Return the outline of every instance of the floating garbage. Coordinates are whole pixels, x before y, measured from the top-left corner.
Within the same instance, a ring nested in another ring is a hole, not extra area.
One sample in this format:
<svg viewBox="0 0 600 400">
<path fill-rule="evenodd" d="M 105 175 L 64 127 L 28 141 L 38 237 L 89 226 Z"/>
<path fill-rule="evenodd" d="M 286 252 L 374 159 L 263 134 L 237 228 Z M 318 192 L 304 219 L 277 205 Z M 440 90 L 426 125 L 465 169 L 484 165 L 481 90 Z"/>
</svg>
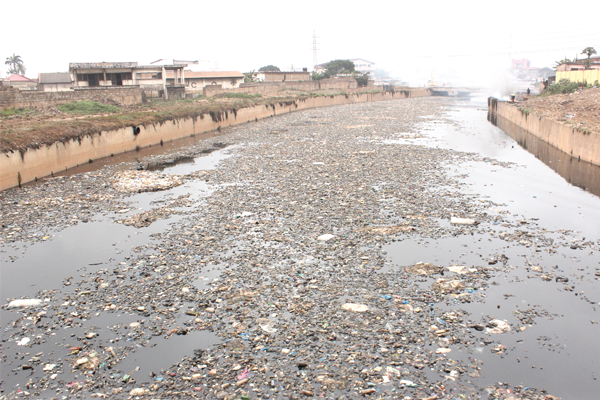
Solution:
<svg viewBox="0 0 600 400">
<path fill-rule="evenodd" d="M 118 172 L 114 175 L 114 181 L 113 185 L 117 191 L 125 193 L 136 193 L 158 191 L 169 189 L 181 185 L 183 182 L 183 177 L 176 175 L 162 174 L 157 172 L 143 171 L 135 171 L 130 170 Z"/>
<path fill-rule="evenodd" d="M 317 236 L 317 240 L 322 241 L 327 241 L 335 237 L 335 235 L 331 234 L 325 234 L 318 237 Z"/>
<path fill-rule="evenodd" d="M 467 225 L 476 225 L 478 221 L 471 219 L 454 217 L 451 217 L 450 223 L 452 224 Z"/>
<path fill-rule="evenodd" d="M 505 333 L 510 331 L 511 329 L 510 325 L 505 321 L 495 319 L 491 321 L 490 321 L 486 330 L 488 333 L 495 334 L 500 334 Z"/>
<path fill-rule="evenodd" d="M 9 308 L 26 307 L 36 306 L 41 304 L 43 300 L 37 299 L 17 299 L 19 300 L 14 300 L 9 303 L 7 307 Z"/>
<path fill-rule="evenodd" d="M 347 310 L 345 311 L 360 312 L 365 312 L 369 310 L 369 309 L 368 305 L 351 303 L 347 303 L 342 305 L 342 309 Z"/>
</svg>

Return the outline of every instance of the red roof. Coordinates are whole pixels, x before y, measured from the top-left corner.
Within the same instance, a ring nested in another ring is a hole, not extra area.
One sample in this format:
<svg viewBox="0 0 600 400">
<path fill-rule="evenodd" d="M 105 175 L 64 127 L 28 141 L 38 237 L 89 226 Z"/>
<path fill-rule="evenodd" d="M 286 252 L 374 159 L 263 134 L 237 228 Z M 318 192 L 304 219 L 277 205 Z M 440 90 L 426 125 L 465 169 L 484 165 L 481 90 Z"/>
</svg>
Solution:
<svg viewBox="0 0 600 400">
<path fill-rule="evenodd" d="M 21 75 L 17 74 L 10 75 L 12 76 L 7 77 L 8 81 L 13 82 L 34 82 L 34 81 Z"/>
</svg>

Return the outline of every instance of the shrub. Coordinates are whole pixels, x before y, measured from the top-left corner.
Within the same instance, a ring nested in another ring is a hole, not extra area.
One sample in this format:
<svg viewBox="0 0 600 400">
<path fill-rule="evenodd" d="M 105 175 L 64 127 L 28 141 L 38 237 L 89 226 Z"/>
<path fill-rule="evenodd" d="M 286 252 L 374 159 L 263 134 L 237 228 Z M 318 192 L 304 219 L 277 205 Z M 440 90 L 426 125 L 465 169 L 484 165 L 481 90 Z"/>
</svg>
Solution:
<svg viewBox="0 0 600 400">
<path fill-rule="evenodd" d="M 544 94 L 552 95 L 555 94 L 566 94 L 575 92 L 582 84 L 584 89 L 592 88 L 592 85 L 587 84 L 587 82 L 582 83 L 578 82 L 572 82 L 567 79 L 562 79 L 556 83 L 549 86 L 546 90 Z M 598 80 L 593 84 L 597 84 Z"/>
</svg>

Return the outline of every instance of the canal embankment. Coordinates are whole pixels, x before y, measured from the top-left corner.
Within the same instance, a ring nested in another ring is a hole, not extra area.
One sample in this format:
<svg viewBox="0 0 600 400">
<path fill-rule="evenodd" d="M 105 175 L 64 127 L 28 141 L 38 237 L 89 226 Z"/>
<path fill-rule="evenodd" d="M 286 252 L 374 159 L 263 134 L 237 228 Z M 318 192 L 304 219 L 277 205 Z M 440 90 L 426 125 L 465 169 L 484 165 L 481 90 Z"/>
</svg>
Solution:
<svg viewBox="0 0 600 400">
<path fill-rule="evenodd" d="M 510 103 L 492 97 L 488 98 L 488 120 L 495 125 L 509 122 L 521 128 L 547 143 L 566 153 L 573 158 L 591 163 L 595 165 L 600 165 L 600 134 L 593 130 L 578 126 L 570 126 L 562 123 L 528 107 L 527 103 Z"/>
<path fill-rule="evenodd" d="M 393 92 L 378 92 L 348 93 L 325 96 L 306 97 L 238 108 L 233 107 L 226 109 L 201 113 L 194 112 L 158 123 L 149 123 L 133 124 L 116 129 L 104 130 L 74 138 L 17 151 L 5 152 L 0 159 L 0 190 L 18 186 L 87 163 L 103 158 L 183 138 L 284 114 L 311 108 L 405 98 L 430 96 L 431 92 L 425 88 L 409 88 Z"/>
</svg>

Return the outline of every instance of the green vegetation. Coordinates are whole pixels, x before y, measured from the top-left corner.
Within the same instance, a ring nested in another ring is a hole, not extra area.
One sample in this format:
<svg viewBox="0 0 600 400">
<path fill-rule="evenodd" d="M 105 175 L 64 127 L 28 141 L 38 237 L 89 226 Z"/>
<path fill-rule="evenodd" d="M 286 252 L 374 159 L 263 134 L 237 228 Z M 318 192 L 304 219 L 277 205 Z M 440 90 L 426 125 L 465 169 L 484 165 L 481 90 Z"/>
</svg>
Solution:
<svg viewBox="0 0 600 400">
<path fill-rule="evenodd" d="M 33 112 L 33 110 L 27 109 L 19 109 L 12 107 L 14 108 L 11 108 L 0 110 L 0 116 L 5 117 L 7 117 L 13 115 L 21 115 L 28 114 Z"/>
<path fill-rule="evenodd" d="M 260 67 L 258 71 L 265 72 L 281 72 L 280 68 L 276 66 L 272 65 L 268 65 L 266 66 Z"/>
<path fill-rule="evenodd" d="M 258 81 L 257 75 L 255 71 L 256 70 L 251 70 L 250 72 L 244 73 L 244 83 L 250 83 Z"/>
<path fill-rule="evenodd" d="M 224 96 L 224 97 L 229 98 L 234 98 L 249 99 L 258 98 L 262 97 L 262 94 L 258 94 L 238 93 L 229 93 Z"/>
<path fill-rule="evenodd" d="M 359 87 L 364 87 L 368 85 L 369 75 L 367 74 L 355 73 L 353 75 L 357 82 Z"/>
<path fill-rule="evenodd" d="M 313 80 L 317 80 L 334 77 L 339 74 L 351 74 L 355 72 L 355 66 L 353 62 L 349 60 L 335 60 L 326 64 L 324 72 L 320 74 L 313 71 L 312 78 Z"/>
<path fill-rule="evenodd" d="M 590 58 L 592 54 L 597 54 L 596 50 L 592 47 L 586 47 L 582 52 L 581 54 L 587 55 L 587 58 L 584 63 L 585 67 L 585 69 L 590 69 L 592 63 Z"/>
<path fill-rule="evenodd" d="M 592 88 L 592 85 L 588 85 L 587 82 L 582 83 L 576 82 L 572 82 L 567 79 L 562 79 L 556 83 L 549 86 L 543 94 L 543 96 L 558 94 L 566 94 L 575 92 L 582 84 L 584 89 Z"/>
<path fill-rule="evenodd" d="M 76 101 L 72 102 L 62 105 L 56 106 L 60 111 L 72 114 L 83 114 L 87 115 L 92 114 L 97 114 L 114 113 L 122 111 L 118 107 L 110 105 L 100 103 L 88 100 L 83 101 Z"/>
<path fill-rule="evenodd" d="M 340 74 L 351 75 L 357 82 L 359 87 L 363 87 L 368 85 L 369 75 L 367 74 L 363 74 L 355 70 L 355 66 L 353 62 L 349 60 L 335 60 L 326 64 L 324 72 L 322 73 L 313 72 L 311 76 L 311 80 L 317 80 L 330 78 Z"/>
</svg>

